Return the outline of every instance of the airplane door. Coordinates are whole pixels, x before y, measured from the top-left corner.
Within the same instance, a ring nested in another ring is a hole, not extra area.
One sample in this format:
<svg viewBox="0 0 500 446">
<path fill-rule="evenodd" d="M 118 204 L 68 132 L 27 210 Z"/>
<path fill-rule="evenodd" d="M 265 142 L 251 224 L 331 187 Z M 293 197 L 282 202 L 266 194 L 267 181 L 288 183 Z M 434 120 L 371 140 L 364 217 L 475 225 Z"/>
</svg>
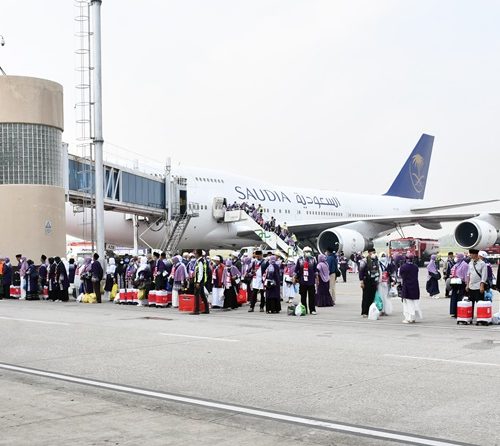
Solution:
<svg viewBox="0 0 500 446">
<path fill-rule="evenodd" d="M 187 191 L 185 190 L 180 190 L 179 193 L 179 206 L 180 214 L 182 215 L 186 214 L 187 210 Z"/>
</svg>

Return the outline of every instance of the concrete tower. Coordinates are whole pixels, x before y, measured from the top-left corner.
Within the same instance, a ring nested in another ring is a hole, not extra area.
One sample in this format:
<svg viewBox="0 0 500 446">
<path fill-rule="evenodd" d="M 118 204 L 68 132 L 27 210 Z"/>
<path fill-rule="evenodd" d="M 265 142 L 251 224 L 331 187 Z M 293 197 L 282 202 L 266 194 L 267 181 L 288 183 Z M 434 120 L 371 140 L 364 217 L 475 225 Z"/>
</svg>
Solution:
<svg viewBox="0 0 500 446">
<path fill-rule="evenodd" d="M 62 135 L 63 127 L 63 90 L 61 85 L 51 81 L 36 78 L 15 76 L 0 76 L 0 202 L 2 218 L 0 218 L 0 254 L 14 259 L 15 254 L 20 253 L 38 263 L 41 253 L 50 256 L 65 256 L 66 247 L 65 194 L 63 183 Z"/>
</svg>

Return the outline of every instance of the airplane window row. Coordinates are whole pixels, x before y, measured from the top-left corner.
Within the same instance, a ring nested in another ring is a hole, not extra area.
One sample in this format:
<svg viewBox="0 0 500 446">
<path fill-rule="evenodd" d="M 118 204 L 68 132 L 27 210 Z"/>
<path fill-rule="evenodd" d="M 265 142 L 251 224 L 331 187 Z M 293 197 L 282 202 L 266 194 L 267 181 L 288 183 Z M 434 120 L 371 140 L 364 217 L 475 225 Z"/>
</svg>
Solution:
<svg viewBox="0 0 500 446">
<path fill-rule="evenodd" d="M 306 211 L 306 214 L 309 215 L 329 216 L 337 216 L 341 217 L 343 213 L 339 212 L 335 212 L 317 211 Z"/>
<path fill-rule="evenodd" d="M 224 180 L 220 179 L 209 178 L 195 177 L 196 181 L 203 182 L 221 183 L 224 183 Z"/>
<path fill-rule="evenodd" d="M 370 214 L 358 214 L 354 213 L 356 214 L 348 214 L 349 217 L 363 218 L 367 218 L 376 217 L 376 215 Z"/>
</svg>

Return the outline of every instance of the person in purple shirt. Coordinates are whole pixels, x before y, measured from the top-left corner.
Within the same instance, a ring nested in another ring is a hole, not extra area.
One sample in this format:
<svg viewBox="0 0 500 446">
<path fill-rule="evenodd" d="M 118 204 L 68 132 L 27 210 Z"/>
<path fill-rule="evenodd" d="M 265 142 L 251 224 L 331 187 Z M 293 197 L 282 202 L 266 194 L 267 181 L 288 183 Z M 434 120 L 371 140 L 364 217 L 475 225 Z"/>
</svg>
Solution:
<svg viewBox="0 0 500 446">
<path fill-rule="evenodd" d="M 419 306 L 420 292 L 418 280 L 418 276 L 419 270 L 417 265 L 413 263 L 414 258 L 414 254 L 408 254 L 405 262 L 400 268 L 399 274 L 402 281 L 402 285 L 401 294 L 403 306 L 403 313 L 405 318 L 402 322 L 406 324 L 415 323 L 415 319 L 417 312 L 422 319 L 422 314 Z"/>
</svg>

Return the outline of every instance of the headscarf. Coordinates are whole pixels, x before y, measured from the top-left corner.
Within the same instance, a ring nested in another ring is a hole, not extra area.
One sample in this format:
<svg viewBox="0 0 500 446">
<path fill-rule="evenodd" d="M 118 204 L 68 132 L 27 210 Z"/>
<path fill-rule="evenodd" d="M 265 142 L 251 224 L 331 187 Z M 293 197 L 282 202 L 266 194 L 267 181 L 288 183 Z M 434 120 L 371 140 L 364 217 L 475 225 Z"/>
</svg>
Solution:
<svg viewBox="0 0 500 446">
<path fill-rule="evenodd" d="M 230 284 L 230 279 L 233 277 L 238 277 L 240 276 L 240 272 L 237 267 L 233 265 L 233 262 L 229 259 L 228 258 L 225 262 L 225 266 L 222 277 L 222 281 L 225 287 L 229 282 Z"/>
<path fill-rule="evenodd" d="M 6 264 L 10 264 L 10 259 L 9 257 L 5 257 L 4 259 L 4 263 Z"/>
<path fill-rule="evenodd" d="M 436 255 L 431 255 L 430 261 L 427 267 L 428 272 L 433 274 L 437 273 L 436 259 Z"/>
<path fill-rule="evenodd" d="M 266 271 L 266 275 L 269 274 L 273 274 L 275 270 L 276 262 L 276 255 L 275 257 L 274 255 L 269 257 L 269 264 Z"/>
<path fill-rule="evenodd" d="M 389 260 L 385 252 L 381 252 L 379 258 L 379 262 L 384 266 L 382 267 L 387 268 L 389 261 Z"/>
<path fill-rule="evenodd" d="M 138 274 L 143 271 L 147 269 L 148 267 L 148 261 L 147 257 L 144 257 L 144 256 L 140 258 L 140 265 L 138 269 L 137 270 L 137 274 Z"/>
<path fill-rule="evenodd" d="M 322 281 L 325 282 L 329 281 L 329 267 L 327 263 L 327 259 L 325 255 L 322 254 L 318 256 L 318 263 L 317 268 Z"/>
<path fill-rule="evenodd" d="M 107 272 L 106 270 L 107 274 L 114 275 L 116 271 L 116 262 L 114 258 L 110 258 L 108 261 Z"/>
<path fill-rule="evenodd" d="M 461 279 L 465 283 L 468 273 L 469 265 L 464 261 L 466 256 L 462 253 L 457 253 L 457 262 L 452 268 L 452 275 L 453 275 Z"/>
<path fill-rule="evenodd" d="M 20 271 L 20 275 L 22 278 L 25 274 L 28 268 L 27 260 L 25 256 L 23 256 L 22 258 L 21 256 L 21 261 L 20 268 L 19 273 Z"/>
<path fill-rule="evenodd" d="M 83 272 L 89 272 L 91 271 L 91 267 L 92 259 L 91 257 L 85 257 L 84 261 L 84 265 Z"/>
<path fill-rule="evenodd" d="M 171 277 L 173 277 L 174 281 L 175 282 L 180 283 L 188 279 L 188 275 L 186 267 L 182 261 L 183 260 L 181 256 L 177 255 L 172 258 L 173 268 L 172 267 Z"/>
</svg>

